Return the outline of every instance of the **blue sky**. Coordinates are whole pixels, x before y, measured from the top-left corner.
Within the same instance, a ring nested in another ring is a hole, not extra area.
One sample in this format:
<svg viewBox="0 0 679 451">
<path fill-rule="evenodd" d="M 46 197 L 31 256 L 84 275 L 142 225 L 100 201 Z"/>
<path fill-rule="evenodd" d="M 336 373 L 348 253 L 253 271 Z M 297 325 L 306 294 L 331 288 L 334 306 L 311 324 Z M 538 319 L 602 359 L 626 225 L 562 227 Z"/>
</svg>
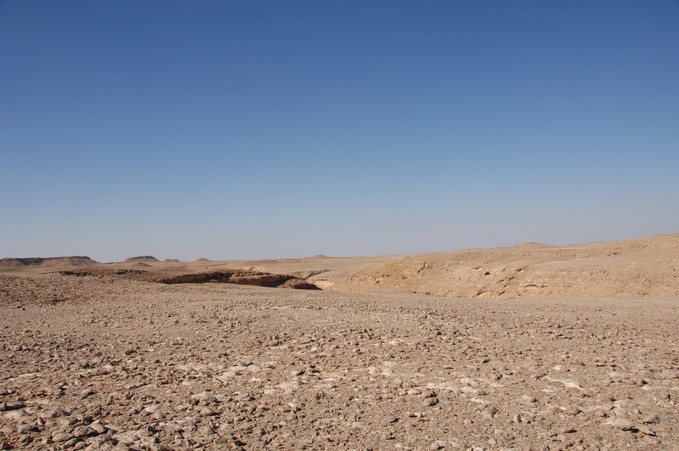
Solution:
<svg viewBox="0 0 679 451">
<path fill-rule="evenodd" d="M 679 231 L 679 3 L 675 1 L 467 1 L 324 1 L 0 1 L 0 257 L 87 255 L 104 262 L 141 254 L 180 259 L 293 257 L 312 255 L 367 255 L 438 251 L 539 241 L 554 244 L 612 240 Z"/>
</svg>

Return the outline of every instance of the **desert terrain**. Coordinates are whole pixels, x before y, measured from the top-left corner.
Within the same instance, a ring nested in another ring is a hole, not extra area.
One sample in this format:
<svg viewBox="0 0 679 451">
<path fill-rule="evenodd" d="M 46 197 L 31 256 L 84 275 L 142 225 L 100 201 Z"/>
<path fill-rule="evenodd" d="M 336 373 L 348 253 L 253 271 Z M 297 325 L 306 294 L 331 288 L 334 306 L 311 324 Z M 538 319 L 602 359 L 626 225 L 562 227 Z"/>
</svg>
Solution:
<svg viewBox="0 0 679 451">
<path fill-rule="evenodd" d="M 562 246 L 528 243 L 512 247 L 462 250 L 450 253 L 344 258 L 321 256 L 286 260 L 182 262 L 143 256 L 116 263 L 99 263 L 87 257 L 5 258 L 0 263 L 0 449 L 426 449 L 679 449 L 679 233 L 617 242 Z"/>
</svg>

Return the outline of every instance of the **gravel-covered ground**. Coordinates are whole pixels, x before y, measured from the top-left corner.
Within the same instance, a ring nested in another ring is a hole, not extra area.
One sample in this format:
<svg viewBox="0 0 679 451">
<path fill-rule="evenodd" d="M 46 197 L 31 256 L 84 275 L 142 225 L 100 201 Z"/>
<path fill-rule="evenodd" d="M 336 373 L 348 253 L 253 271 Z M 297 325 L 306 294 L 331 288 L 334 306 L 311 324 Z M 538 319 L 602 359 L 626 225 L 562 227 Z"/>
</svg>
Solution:
<svg viewBox="0 0 679 451">
<path fill-rule="evenodd" d="M 347 294 L 215 284 L 168 285 L 91 276 L 80 277 L 51 274 L 0 275 L 0 440 L 2 449 L 327 449 L 679 449 L 679 300 L 464 300 L 398 295 Z"/>
</svg>

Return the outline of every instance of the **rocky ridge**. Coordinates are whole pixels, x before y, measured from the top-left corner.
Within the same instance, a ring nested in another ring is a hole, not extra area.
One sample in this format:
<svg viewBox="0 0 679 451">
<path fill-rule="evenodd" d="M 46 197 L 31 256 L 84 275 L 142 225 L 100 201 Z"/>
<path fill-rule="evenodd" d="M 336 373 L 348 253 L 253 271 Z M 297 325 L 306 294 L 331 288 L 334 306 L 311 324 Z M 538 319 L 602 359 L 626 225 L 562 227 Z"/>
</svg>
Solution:
<svg viewBox="0 0 679 451">
<path fill-rule="evenodd" d="M 98 265 L 99 263 L 86 256 L 70 256 L 66 257 L 48 257 L 44 258 L 40 257 L 18 258 L 4 258 L 0 259 L 0 269 L 4 269 L 26 267 L 49 267 L 70 266 L 77 267 Z"/>
</svg>

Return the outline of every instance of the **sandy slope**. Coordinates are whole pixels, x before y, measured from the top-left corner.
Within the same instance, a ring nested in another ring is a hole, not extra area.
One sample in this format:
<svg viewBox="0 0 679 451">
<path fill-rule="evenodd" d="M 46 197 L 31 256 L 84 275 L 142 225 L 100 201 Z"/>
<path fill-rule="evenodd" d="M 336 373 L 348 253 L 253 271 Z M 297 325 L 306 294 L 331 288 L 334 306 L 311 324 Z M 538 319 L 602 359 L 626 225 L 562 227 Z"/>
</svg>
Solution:
<svg viewBox="0 0 679 451">
<path fill-rule="evenodd" d="M 510 248 L 474 249 L 443 254 L 410 256 L 372 266 L 347 277 L 336 280 L 333 287 L 339 290 L 363 290 L 373 287 L 394 287 L 421 294 L 468 298 L 485 297 L 496 298 L 631 297 L 679 295 L 679 233 L 642 239 L 561 247 L 522 245 Z"/>
</svg>

